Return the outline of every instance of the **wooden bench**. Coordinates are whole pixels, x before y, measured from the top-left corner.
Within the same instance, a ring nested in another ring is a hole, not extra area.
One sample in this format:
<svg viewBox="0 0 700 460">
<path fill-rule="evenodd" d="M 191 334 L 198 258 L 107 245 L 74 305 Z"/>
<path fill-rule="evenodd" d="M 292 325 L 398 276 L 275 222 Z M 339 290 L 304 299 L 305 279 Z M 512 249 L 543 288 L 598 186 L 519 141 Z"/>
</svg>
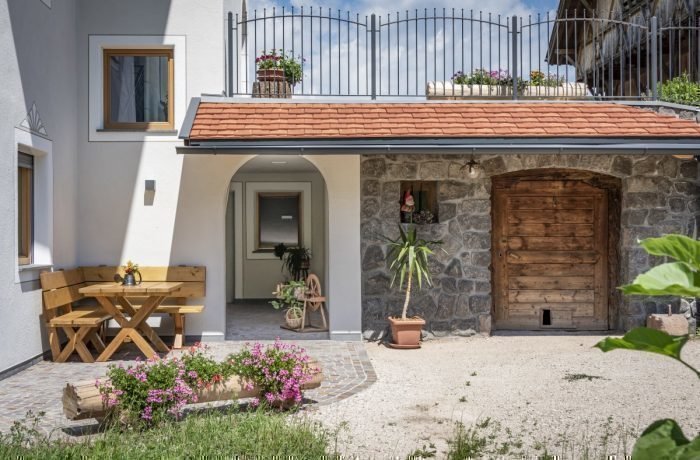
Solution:
<svg viewBox="0 0 700 460">
<path fill-rule="evenodd" d="M 78 292 L 79 288 L 86 286 L 82 270 L 78 269 L 41 273 L 40 278 L 42 289 L 44 318 L 49 335 L 49 343 L 53 360 L 57 362 L 65 362 L 73 352 L 77 352 L 84 362 L 94 362 L 94 358 L 86 346 L 86 342 L 91 342 L 98 352 L 102 352 L 106 348 L 99 334 L 99 329 L 111 316 L 100 307 L 91 306 L 87 307 L 75 308 L 74 304 L 82 300 L 84 296 Z M 61 342 L 58 331 L 63 331 L 68 339 L 66 344 L 61 350 Z"/>
<path fill-rule="evenodd" d="M 177 296 L 168 299 L 156 309 L 156 313 L 168 314 L 172 317 L 174 325 L 174 339 L 173 348 L 182 348 L 184 341 L 186 315 L 200 313 L 204 310 L 204 305 L 187 305 L 188 299 L 205 298 L 206 268 L 202 266 L 162 266 L 160 267 L 140 267 L 140 271 L 143 281 L 154 282 L 182 282 L 183 286 L 178 292 Z M 90 284 L 101 283 L 114 281 L 115 275 L 124 276 L 123 267 L 109 266 L 81 267 L 85 283 Z M 134 307 L 138 308 L 138 302 Z"/>
</svg>

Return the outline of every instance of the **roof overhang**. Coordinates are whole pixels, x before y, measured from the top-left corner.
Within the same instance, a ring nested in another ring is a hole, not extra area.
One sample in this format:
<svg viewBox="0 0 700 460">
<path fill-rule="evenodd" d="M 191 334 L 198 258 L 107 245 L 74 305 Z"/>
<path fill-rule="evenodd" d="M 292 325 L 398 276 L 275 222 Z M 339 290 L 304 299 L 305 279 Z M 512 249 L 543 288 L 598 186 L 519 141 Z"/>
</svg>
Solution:
<svg viewBox="0 0 700 460">
<path fill-rule="evenodd" d="M 679 154 L 694 155 L 700 154 L 700 140 L 660 139 L 656 140 L 644 139 L 606 139 L 602 142 L 591 139 L 548 139 L 522 139 L 504 138 L 452 139 L 386 139 L 302 140 L 297 139 L 289 140 L 232 141 L 228 140 L 196 142 L 176 149 L 178 154 L 210 155 L 229 154 L 359 154 L 401 153 L 442 154 L 476 154 L 480 153 L 503 154 L 538 153 L 561 154 L 652 154 L 675 155 Z"/>
<path fill-rule="evenodd" d="M 176 148 L 178 154 L 205 155 L 238 154 L 291 154 L 376 154 L 389 153 L 454 154 L 475 154 L 480 153 L 503 154 L 539 153 L 554 154 L 619 154 L 700 155 L 700 136 L 686 135 L 671 136 L 667 135 L 649 136 L 562 136 L 548 135 L 544 136 L 528 135 L 520 137 L 512 136 L 440 137 L 416 136 L 368 137 L 357 137 L 305 138 L 301 137 L 235 138 L 224 138 L 200 139 L 190 137 L 200 104 L 214 102 L 236 103 L 243 107 L 257 101 L 248 99 L 232 100 L 211 97 L 195 98 L 191 100 L 179 136 L 186 144 Z M 674 109 L 700 112 L 695 108 L 659 102 L 643 101 L 618 101 L 619 105 L 646 107 L 667 106 Z M 275 100 L 274 103 L 292 104 L 306 101 Z M 544 101 L 517 101 L 521 104 L 538 104 Z M 479 101 L 479 103 L 499 104 L 499 101 Z M 598 103 L 593 101 L 585 103 L 593 105 Z M 325 102 L 320 99 L 312 102 Z M 414 100 L 418 106 L 422 103 Z"/>
</svg>

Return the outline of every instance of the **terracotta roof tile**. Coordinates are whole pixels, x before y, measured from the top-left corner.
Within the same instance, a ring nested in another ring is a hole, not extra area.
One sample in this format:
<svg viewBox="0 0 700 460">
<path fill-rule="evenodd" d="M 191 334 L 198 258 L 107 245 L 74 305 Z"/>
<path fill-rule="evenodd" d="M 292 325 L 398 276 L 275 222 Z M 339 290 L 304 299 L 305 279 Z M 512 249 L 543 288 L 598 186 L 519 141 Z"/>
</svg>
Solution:
<svg viewBox="0 0 700 460">
<path fill-rule="evenodd" d="M 581 102 L 577 103 L 430 103 L 292 103 L 263 102 L 257 103 L 203 102 L 199 105 L 190 133 L 190 140 L 257 140 L 363 138 L 411 138 L 434 137 L 469 138 L 497 136 L 511 138 L 534 137 L 567 137 L 571 138 L 598 137 L 622 138 L 627 137 L 690 137 L 700 139 L 700 126 L 694 122 L 652 112 L 621 104 Z"/>
</svg>

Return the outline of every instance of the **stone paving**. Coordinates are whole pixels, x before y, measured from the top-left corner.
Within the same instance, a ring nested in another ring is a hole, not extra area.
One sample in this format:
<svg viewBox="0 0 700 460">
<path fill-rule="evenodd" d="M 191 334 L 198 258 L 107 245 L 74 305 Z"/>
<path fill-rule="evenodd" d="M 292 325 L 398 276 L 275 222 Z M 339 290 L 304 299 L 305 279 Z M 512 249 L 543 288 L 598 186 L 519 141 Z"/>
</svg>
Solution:
<svg viewBox="0 0 700 460">
<path fill-rule="evenodd" d="M 329 338 L 328 332 L 312 332 L 298 333 L 278 327 L 284 322 L 284 312 L 273 308 L 267 300 L 247 300 L 240 303 L 228 304 L 227 311 L 226 340 L 273 340 L 277 338 L 293 341 L 310 340 L 324 340 Z M 321 324 L 320 314 L 312 313 L 312 319 L 314 326 Z"/>
<path fill-rule="evenodd" d="M 59 435 L 76 434 L 94 429 L 97 423 L 93 419 L 74 422 L 69 421 L 63 416 L 61 400 L 63 387 L 69 382 L 94 379 L 104 376 L 108 365 L 120 363 L 129 364 L 139 355 L 132 344 L 117 354 L 118 359 L 109 363 L 100 363 L 88 364 L 80 362 L 57 363 L 43 361 L 27 369 L 0 381 L 0 432 L 7 432 L 14 422 L 23 419 L 28 410 L 34 413 L 45 412 L 39 426 L 41 430 Z M 324 373 L 324 381 L 320 388 L 305 393 L 308 408 L 331 404 L 364 390 L 376 381 L 376 375 L 362 342 L 340 342 L 324 340 L 311 340 L 301 343 L 309 354 L 320 362 Z M 214 357 L 221 358 L 244 347 L 245 341 L 228 341 L 210 344 L 210 351 Z"/>
</svg>

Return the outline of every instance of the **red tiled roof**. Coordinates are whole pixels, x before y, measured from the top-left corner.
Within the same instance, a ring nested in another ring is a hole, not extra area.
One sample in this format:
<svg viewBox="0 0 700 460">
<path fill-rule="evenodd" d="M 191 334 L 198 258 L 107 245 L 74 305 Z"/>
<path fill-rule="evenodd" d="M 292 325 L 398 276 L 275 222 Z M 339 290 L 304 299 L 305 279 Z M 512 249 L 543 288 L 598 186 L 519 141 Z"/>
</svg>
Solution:
<svg viewBox="0 0 700 460">
<path fill-rule="evenodd" d="M 202 102 L 198 107 L 189 136 L 189 140 L 280 140 L 289 139 L 448 138 L 478 138 L 493 137 L 516 138 L 539 137 L 595 138 L 663 138 L 682 137 L 700 138 L 700 124 L 630 106 L 611 103 L 387 103 L 262 103 Z"/>
</svg>

